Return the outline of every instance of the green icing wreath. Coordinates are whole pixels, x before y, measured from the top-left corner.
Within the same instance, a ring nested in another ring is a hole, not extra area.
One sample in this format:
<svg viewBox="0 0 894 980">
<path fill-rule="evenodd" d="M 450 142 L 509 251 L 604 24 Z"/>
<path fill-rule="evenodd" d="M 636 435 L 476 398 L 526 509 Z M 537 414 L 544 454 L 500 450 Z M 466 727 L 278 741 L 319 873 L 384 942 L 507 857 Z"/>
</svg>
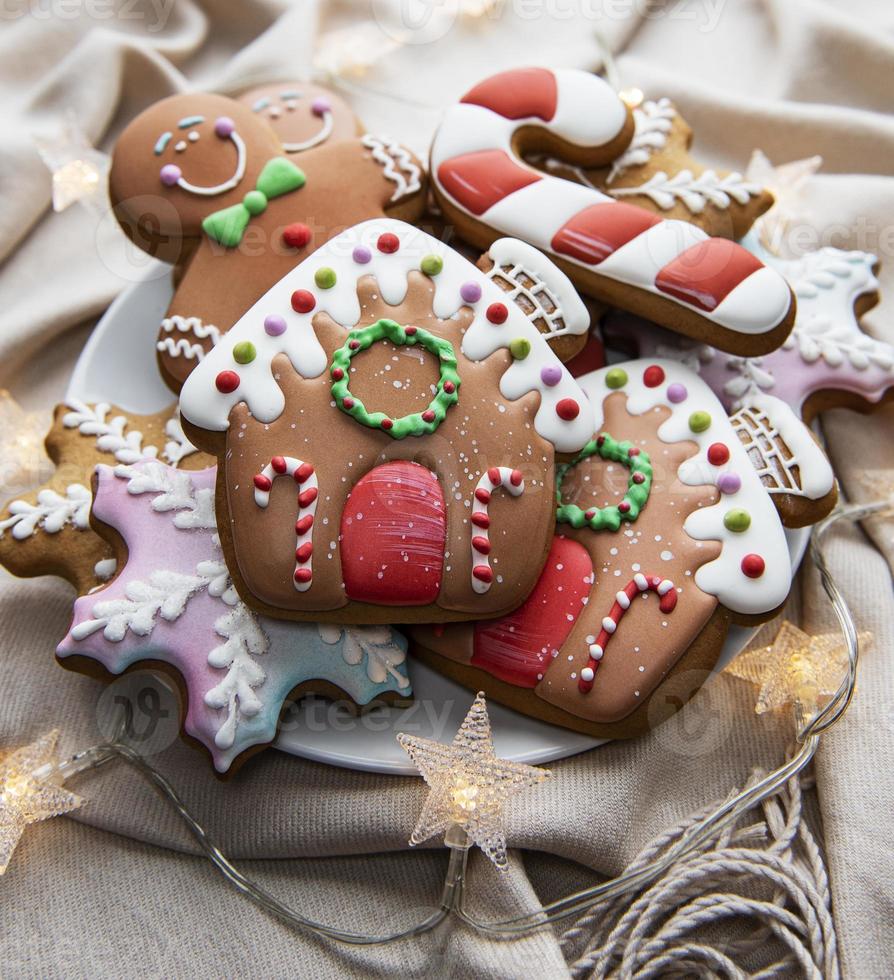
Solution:
<svg viewBox="0 0 894 980">
<path fill-rule="evenodd" d="M 557 523 L 564 523 L 576 528 L 587 526 L 596 531 L 607 529 L 617 531 L 623 521 L 635 521 L 648 499 L 652 482 L 653 472 L 649 455 L 635 447 L 628 441 L 618 442 L 607 433 L 601 433 L 598 437 L 590 441 L 571 462 L 558 466 L 556 472 Z M 595 455 L 623 465 L 630 470 L 627 491 L 619 504 L 585 510 L 575 504 L 562 504 L 562 486 L 564 478 L 570 470 L 584 460 Z"/>
<path fill-rule="evenodd" d="M 351 331 L 345 344 L 334 352 L 330 369 L 332 379 L 331 392 L 339 409 L 367 427 L 380 429 L 396 439 L 432 434 L 445 418 L 448 409 L 458 401 L 458 390 L 461 382 L 457 370 L 457 359 L 451 343 L 421 328 L 413 326 L 403 327 L 395 321 L 383 318 L 366 327 Z M 355 355 L 367 349 L 374 343 L 387 339 L 396 346 L 418 345 L 439 358 L 440 375 L 435 396 L 425 410 L 394 419 L 381 412 L 369 412 L 363 403 L 350 392 L 349 385 L 350 362 Z"/>
</svg>

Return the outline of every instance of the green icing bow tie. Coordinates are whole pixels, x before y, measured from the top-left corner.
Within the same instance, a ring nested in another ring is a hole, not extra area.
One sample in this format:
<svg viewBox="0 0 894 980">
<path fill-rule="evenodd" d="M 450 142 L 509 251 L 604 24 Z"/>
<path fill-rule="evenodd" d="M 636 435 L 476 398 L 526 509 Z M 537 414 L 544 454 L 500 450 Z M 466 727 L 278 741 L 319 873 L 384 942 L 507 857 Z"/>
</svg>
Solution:
<svg viewBox="0 0 894 980">
<path fill-rule="evenodd" d="M 210 238 L 228 248 L 239 246 L 251 218 L 264 212 L 270 200 L 303 187 L 306 181 L 305 174 L 289 160 L 283 157 L 276 157 L 267 162 L 259 175 L 255 189 L 248 192 L 241 203 L 211 213 L 202 222 L 203 229 Z"/>
</svg>

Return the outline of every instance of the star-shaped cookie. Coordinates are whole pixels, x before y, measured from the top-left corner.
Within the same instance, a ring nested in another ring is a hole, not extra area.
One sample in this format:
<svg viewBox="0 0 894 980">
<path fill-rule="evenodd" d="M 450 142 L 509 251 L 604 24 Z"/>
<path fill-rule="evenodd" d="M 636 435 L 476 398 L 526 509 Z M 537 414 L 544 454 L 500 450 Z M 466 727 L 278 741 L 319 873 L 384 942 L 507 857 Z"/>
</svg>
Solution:
<svg viewBox="0 0 894 980">
<path fill-rule="evenodd" d="M 168 668 L 186 696 L 185 732 L 210 752 L 217 772 L 226 773 L 248 751 L 273 741 L 284 701 L 307 691 L 347 699 L 359 704 L 406 697 L 411 692 L 405 664 L 405 641 L 387 627 L 367 628 L 299 624 L 255 615 L 241 602 L 232 585 L 220 548 L 214 512 L 215 467 L 185 473 L 151 458 L 131 465 L 97 467 L 92 517 L 96 529 L 114 544 L 120 572 L 112 582 L 75 600 L 72 627 L 56 651 L 62 665 L 90 673 L 119 674 L 142 661 Z"/>
<path fill-rule="evenodd" d="M 16 576 L 57 575 L 69 581 L 82 593 L 110 578 L 115 568 L 112 548 L 89 528 L 90 494 L 89 484 L 97 463 L 131 464 L 144 457 L 158 458 L 174 466 L 189 469 L 209 466 L 212 458 L 198 451 L 185 437 L 174 405 L 153 415 L 137 415 L 104 403 L 89 404 L 73 399 L 55 409 L 53 424 L 45 440 L 46 450 L 56 467 L 51 477 L 35 491 L 9 501 L 0 512 L 0 563 Z"/>
</svg>

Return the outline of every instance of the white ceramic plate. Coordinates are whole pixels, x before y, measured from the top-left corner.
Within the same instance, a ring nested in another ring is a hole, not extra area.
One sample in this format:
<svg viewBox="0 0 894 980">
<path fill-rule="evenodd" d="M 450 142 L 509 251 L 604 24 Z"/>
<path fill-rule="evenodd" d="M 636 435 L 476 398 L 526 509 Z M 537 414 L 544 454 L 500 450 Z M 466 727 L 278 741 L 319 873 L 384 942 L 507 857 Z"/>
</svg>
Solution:
<svg viewBox="0 0 894 980">
<path fill-rule="evenodd" d="M 415 704 L 407 709 L 375 708 L 359 717 L 322 699 L 305 699 L 286 716 L 276 747 L 293 755 L 354 769 L 399 774 L 415 774 L 415 769 L 395 740 L 396 733 L 405 732 L 440 740 L 449 740 L 462 722 L 474 694 L 419 662 L 409 664 Z M 111 305 L 94 330 L 73 372 L 67 395 L 87 401 L 107 401 L 141 414 L 156 412 L 174 399 L 154 368 L 157 328 L 172 295 L 170 276 L 163 273 L 160 263 L 146 269 L 145 279 L 128 287 Z M 567 757 L 602 744 L 597 740 L 531 719 L 492 702 L 489 706 L 496 752 L 502 757 L 537 765 Z M 716 669 L 721 670 L 746 645 L 754 631 L 734 626 L 730 631 Z M 807 545 L 808 531 L 789 532 L 789 547 L 794 567 L 799 564 Z"/>
</svg>

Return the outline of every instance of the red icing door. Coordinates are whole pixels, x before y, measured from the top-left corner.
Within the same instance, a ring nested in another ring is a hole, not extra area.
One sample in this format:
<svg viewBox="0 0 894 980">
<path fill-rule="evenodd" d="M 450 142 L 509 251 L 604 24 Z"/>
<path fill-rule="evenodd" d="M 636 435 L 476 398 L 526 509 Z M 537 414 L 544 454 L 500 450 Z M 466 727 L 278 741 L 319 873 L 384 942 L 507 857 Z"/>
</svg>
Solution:
<svg viewBox="0 0 894 980">
<path fill-rule="evenodd" d="M 382 605 L 428 605 L 436 600 L 441 587 L 446 539 L 446 510 L 442 490 L 437 480 L 427 468 L 413 462 L 398 461 L 380 465 L 358 481 L 347 500 L 341 519 L 340 544 L 343 578 L 347 595 L 353 600 Z"/>
<path fill-rule="evenodd" d="M 481 622 L 475 625 L 474 652 L 471 663 L 500 679 L 520 687 L 534 687 L 542 677 L 553 656 L 553 652 L 561 647 L 584 608 L 585 601 L 591 591 L 593 567 L 588 551 L 577 542 L 561 537 L 554 537 L 546 564 L 534 589 L 524 604 L 513 613 L 500 619 Z"/>
</svg>

